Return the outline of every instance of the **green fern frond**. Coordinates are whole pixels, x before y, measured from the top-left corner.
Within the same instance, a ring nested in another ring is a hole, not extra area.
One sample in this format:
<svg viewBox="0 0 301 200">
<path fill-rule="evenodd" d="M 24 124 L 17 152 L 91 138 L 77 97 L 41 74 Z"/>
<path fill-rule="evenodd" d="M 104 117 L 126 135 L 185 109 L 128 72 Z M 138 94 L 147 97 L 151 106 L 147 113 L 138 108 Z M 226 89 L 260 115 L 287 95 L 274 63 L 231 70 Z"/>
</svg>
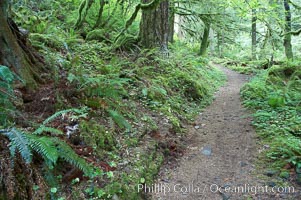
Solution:
<svg viewBox="0 0 301 200">
<path fill-rule="evenodd" d="M 14 94 L 13 87 L 12 85 L 17 76 L 7 67 L 2 65 L 0 65 L 0 108 L 1 112 L 0 117 L 0 124 L 6 126 L 8 117 L 13 110 L 14 112 L 14 106 L 11 100 L 16 98 Z"/>
<path fill-rule="evenodd" d="M 41 137 L 35 135 L 23 133 L 15 128 L 11 128 L 13 129 L 8 129 L 0 130 L 0 134 L 6 136 L 10 141 L 10 152 L 12 157 L 14 158 L 18 150 L 20 154 L 27 164 L 32 161 L 32 151 L 36 152 L 43 157 L 48 167 L 53 167 L 56 163 L 59 158 L 60 158 L 83 171 L 87 175 L 92 175 L 93 169 L 90 165 L 86 163 L 86 161 L 78 156 L 68 144 L 56 138 L 46 137 L 47 136 Z"/>
<path fill-rule="evenodd" d="M 0 79 L 3 79 L 1 80 L 8 83 L 12 83 L 15 78 L 13 74 L 9 68 L 5 66 L 1 65 L 0 66 Z"/>
<path fill-rule="evenodd" d="M 48 137 L 40 137 L 33 135 L 27 135 L 28 138 L 30 142 L 30 146 L 32 149 L 43 157 L 47 164 L 47 165 L 52 167 L 57 162 L 59 155 L 54 142 Z"/>
<path fill-rule="evenodd" d="M 52 121 L 56 118 L 60 116 L 60 115 L 64 115 L 64 114 L 72 112 L 77 114 L 80 116 L 70 116 L 70 118 L 75 119 L 77 119 L 81 117 L 85 117 L 87 114 L 87 107 L 84 107 L 80 109 L 75 108 L 64 110 L 57 112 L 49 117 L 45 120 L 44 121 L 33 133 L 33 134 L 38 135 L 43 133 L 44 132 L 48 132 L 53 134 L 60 135 L 64 134 L 61 130 L 54 128 L 46 126 L 46 124 L 50 123 Z"/>
<path fill-rule="evenodd" d="M 74 152 L 72 148 L 62 141 L 58 140 L 57 140 L 54 138 L 52 139 L 55 144 L 56 144 L 59 155 L 60 158 L 81 170 L 87 175 L 89 176 L 92 175 L 92 167 L 88 164 L 87 164 L 85 160 L 81 158 Z"/>
<path fill-rule="evenodd" d="M 78 114 L 82 114 L 86 112 L 87 108 L 85 107 L 84 107 L 80 109 L 75 108 L 69 109 L 68 109 L 57 112 L 51 116 L 49 117 L 45 120 L 44 121 L 42 124 L 43 125 L 45 125 L 61 115 L 63 115 L 67 113 L 73 112 Z"/>
<path fill-rule="evenodd" d="M 128 122 L 121 114 L 114 110 L 108 110 L 108 112 L 116 124 L 121 128 L 131 129 L 131 126 Z"/>
<path fill-rule="evenodd" d="M 105 97 L 117 99 L 118 98 L 125 93 L 123 87 L 130 79 L 115 77 L 117 76 L 113 74 L 111 78 L 110 75 L 103 76 L 105 75 L 99 75 L 96 77 L 92 77 L 86 78 L 79 88 L 79 90 L 80 90 L 84 91 L 86 95 L 91 97 L 92 96 Z"/>
<path fill-rule="evenodd" d="M 32 159 L 32 152 L 29 145 L 30 143 L 30 142 L 25 134 L 14 128 L 11 129 L 0 133 L 6 136 L 10 141 L 9 147 L 10 151 L 12 157 L 15 157 L 15 154 L 17 150 L 18 150 L 22 157 L 25 161 L 26 163 L 30 163 Z"/>
</svg>

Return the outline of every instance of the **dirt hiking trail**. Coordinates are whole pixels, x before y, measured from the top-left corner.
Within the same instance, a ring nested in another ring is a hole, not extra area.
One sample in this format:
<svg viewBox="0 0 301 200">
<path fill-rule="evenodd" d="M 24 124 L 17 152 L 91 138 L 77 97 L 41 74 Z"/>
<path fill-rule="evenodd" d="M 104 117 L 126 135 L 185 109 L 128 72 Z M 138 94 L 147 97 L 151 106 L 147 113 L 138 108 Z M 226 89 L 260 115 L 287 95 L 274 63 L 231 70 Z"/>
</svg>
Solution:
<svg viewBox="0 0 301 200">
<path fill-rule="evenodd" d="M 189 132 L 190 141 L 188 147 L 188 152 L 179 161 L 179 167 L 175 169 L 163 169 L 159 175 L 159 179 L 152 189 L 149 189 L 153 200 L 179 200 L 183 199 L 188 200 L 211 200 L 266 199 L 278 199 L 276 196 L 272 197 L 266 194 L 262 194 L 230 192 L 225 192 L 225 188 L 244 187 L 247 191 L 250 186 L 263 186 L 262 181 L 255 180 L 256 178 L 252 173 L 255 169 L 254 162 L 257 154 L 255 129 L 251 126 L 250 113 L 242 106 L 239 93 L 242 86 L 248 80 L 248 76 L 243 75 L 222 67 L 218 67 L 227 75 L 227 83 L 216 93 L 214 102 L 202 112 Z"/>
</svg>

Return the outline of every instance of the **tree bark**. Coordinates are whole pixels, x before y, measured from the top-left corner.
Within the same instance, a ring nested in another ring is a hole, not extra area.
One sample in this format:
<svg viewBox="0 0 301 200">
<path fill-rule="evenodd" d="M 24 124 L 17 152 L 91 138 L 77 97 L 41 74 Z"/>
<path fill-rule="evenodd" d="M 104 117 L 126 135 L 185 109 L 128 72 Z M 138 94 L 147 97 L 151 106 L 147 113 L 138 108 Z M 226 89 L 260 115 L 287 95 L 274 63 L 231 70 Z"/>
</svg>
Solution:
<svg viewBox="0 0 301 200">
<path fill-rule="evenodd" d="M 219 30 L 217 33 L 217 43 L 218 57 L 222 58 L 224 53 L 224 45 L 225 41 L 224 32 L 223 30 Z"/>
<path fill-rule="evenodd" d="M 170 3 L 169 14 L 169 27 L 168 31 L 169 31 L 168 37 L 168 41 L 171 43 L 175 42 L 174 41 L 174 34 L 175 30 L 174 26 L 175 20 L 175 7 L 174 2 L 172 2 Z"/>
<path fill-rule="evenodd" d="M 216 55 L 214 42 L 213 42 L 215 38 L 215 32 L 211 27 L 209 35 L 209 39 L 211 42 L 209 44 L 210 49 L 210 53 Z"/>
<path fill-rule="evenodd" d="M 254 60 L 256 59 L 256 55 L 257 37 L 256 32 L 257 34 L 256 30 L 257 32 L 256 28 L 257 22 L 256 9 L 252 9 L 252 59 Z"/>
<path fill-rule="evenodd" d="M 182 40 L 184 36 L 183 33 L 182 27 L 183 21 L 182 16 L 178 15 L 175 15 L 175 32 L 177 36 L 177 38 L 181 40 L 181 38 Z"/>
<path fill-rule="evenodd" d="M 39 75 L 41 68 L 41 58 L 36 55 L 32 53 L 32 49 L 28 46 L 27 42 L 27 38 L 21 33 L 16 25 L 13 21 L 9 19 L 8 14 L 9 0 L 1 0 L 0 3 L 0 48 L 0 64 L 8 67 L 14 72 L 20 76 L 24 82 L 26 88 L 31 89 L 35 89 L 37 85 L 37 80 L 40 80 Z"/>
<path fill-rule="evenodd" d="M 169 1 L 167 0 L 162 1 L 158 0 L 154 0 L 153 2 L 158 2 L 158 4 L 147 8 L 142 8 L 142 18 L 140 24 L 140 31 L 139 36 L 140 44 L 145 48 L 153 48 L 158 47 L 163 51 L 167 51 L 168 49 L 168 36 L 169 32 L 168 29 L 169 25 L 168 21 L 169 17 Z M 143 3 L 149 3 L 152 1 L 148 0 L 143 0 Z"/>
<path fill-rule="evenodd" d="M 293 54 L 291 40 L 291 31 L 292 27 L 291 22 L 291 13 L 289 4 L 288 0 L 284 0 L 283 3 L 284 3 L 285 15 L 285 29 L 284 42 L 285 52 L 287 59 L 293 59 Z"/>
<path fill-rule="evenodd" d="M 204 56 L 206 53 L 209 42 L 210 25 L 210 23 L 205 23 L 204 31 L 202 40 L 200 48 L 200 53 L 198 53 L 202 56 Z"/>
</svg>

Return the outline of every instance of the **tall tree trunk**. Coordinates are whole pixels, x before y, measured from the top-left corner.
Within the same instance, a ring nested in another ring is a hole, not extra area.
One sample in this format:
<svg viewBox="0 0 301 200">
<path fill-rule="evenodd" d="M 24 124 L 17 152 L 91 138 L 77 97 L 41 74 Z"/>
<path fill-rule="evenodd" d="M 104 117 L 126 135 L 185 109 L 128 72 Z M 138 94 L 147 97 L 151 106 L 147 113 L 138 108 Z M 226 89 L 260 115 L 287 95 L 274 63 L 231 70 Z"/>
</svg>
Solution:
<svg viewBox="0 0 301 200">
<path fill-rule="evenodd" d="M 25 86 L 30 89 L 34 89 L 37 85 L 36 80 L 39 80 L 39 72 L 41 68 L 41 58 L 34 54 L 31 50 L 32 50 L 27 44 L 27 38 L 21 33 L 16 25 L 13 21 L 9 19 L 8 14 L 9 0 L 1 0 L 0 3 L 0 48 L 0 65 L 4 65 L 8 67 L 22 78 L 25 83 Z"/>
<path fill-rule="evenodd" d="M 167 51 L 168 49 L 168 36 L 169 32 L 168 29 L 169 25 L 168 21 L 169 17 L 169 1 L 167 0 L 162 1 L 158 0 L 153 0 L 154 4 L 153 6 L 150 6 L 146 8 L 142 8 L 142 18 L 140 24 L 140 31 L 139 35 L 140 43 L 143 47 L 148 48 L 161 47 L 159 48 L 163 51 Z M 153 1 L 147 0 L 143 0 L 143 3 L 149 3 Z"/>
<path fill-rule="evenodd" d="M 291 13 L 289 4 L 288 0 L 284 0 L 283 3 L 284 3 L 285 15 L 285 29 L 284 42 L 285 52 L 287 59 L 293 59 L 293 54 L 291 40 L 291 26 L 292 28 L 291 21 Z"/>
<path fill-rule="evenodd" d="M 184 37 L 182 28 L 183 20 L 181 15 L 177 15 L 176 13 L 175 18 L 175 25 L 174 29 L 175 27 L 175 32 L 177 36 L 177 38 L 181 39 L 180 40 L 184 38 L 182 37 Z"/>
<path fill-rule="evenodd" d="M 202 56 L 204 56 L 206 53 L 209 42 L 210 25 L 210 23 L 207 23 L 206 21 L 204 29 L 203 36 L 200 48 L 200 53 L 198 53 Z"/>
<path fill-rule="evenodd" d="M 212 28 L 211 30 L 210 28 L 209 39 L 211 42 L 209 44 L 210 49 L 210 53 L 216 55 L 214 42 L 211 41 L 214 41 L 215 37 L 215 32 Z"/>
<path fill-rule="evenodd" d="M 170 3 L 169 14 L 169 27 L 168 31 L 169 31 L 168 37 L 168 41 L 171 43 L 175 42 L 174 41 L 174 34 L 175 30 L 174 26 L 175 22 L 175 7 L 174 2 L 172 2 Z"/>
<path fill-rule="evenodd" d="M 256 27 L 257 23 L 256 9 L 252 9 L 252 59 L 254 60 L 256 59 L 256 55 L 257 37 L 256 33 L 257 33 Z"/>
<path fill-rule="evenodd" d="M 87 15 L 89 10 L 94 2 L 94 0 L 82 0 L 82 4 L 81 2 L 78 12 L 78 17 L 75 25 L 75 29 L 80 29 L 82 26 L 85 19 Z"/>
<path fill-rule="evenodd" d="M 104 0 L 100 0 L 99 4 L 100 3 L 99 11 L 98 15 L 97 20 L 93 28 L 94 29 L 98 28 L 101 24 L 102 22 L 104 7 L 106 3 L 106 1 Z"/>
<path fill-rule="evenodd" d="M 218 55 L 219 57 L 223 57 L 223 51 L 224 37 L 224 33 L 223 35 L 222 31 L 219 31 L 217 34 L 217 43 Z"/>
</svg>

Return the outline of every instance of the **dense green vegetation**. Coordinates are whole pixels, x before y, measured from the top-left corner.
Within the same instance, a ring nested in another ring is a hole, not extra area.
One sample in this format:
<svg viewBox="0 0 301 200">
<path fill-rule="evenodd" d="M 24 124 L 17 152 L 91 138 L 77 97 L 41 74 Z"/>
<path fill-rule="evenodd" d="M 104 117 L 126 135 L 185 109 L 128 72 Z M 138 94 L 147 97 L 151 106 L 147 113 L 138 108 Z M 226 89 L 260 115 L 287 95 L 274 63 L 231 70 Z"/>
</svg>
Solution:
<svg viewBox="0 0 301 200">
<path fill-rule="evenodd" d="M 242 89 L 241 94 L 244 100 L 245 105 L 255 110 L 254 119 L 253 123 L 256 128 L 259 135 L 262 140 L 262 144 L 269 148 L 265 152 L 267 156 L 274 163 L 270 167 L 278 169 L 280 173 L 288 162 L 295 167 L 297 172 L 299 172 L 301 167 L 300 152 L 300 136 L 301 130 L 300 126 L 301 118 L 301 85 L 300 78 L 301 72 L 300 63 L 296 62 L 289 62 L 280 66 L 274 66 L 266 70 L 262 70 L 247 84 Z M 300 177 L 298 177 L 299 181 L 300 183 Z"/>
<path fill-rule="evenodd" d="M 28 165 L 35 169 L 33 173 L 44 181 L 29 178 L 28 185 L 22 182 L 13 188 L 20 176 L 26 179 L 26 171 L 22 170 L 15 175 L 13 174 L 14 168 L 10 172 L 11 179 L 4 179 L 4 187 L 7 188 L 4 198 L 19 198 L 26 199 L 30 196 L 41 196 L 52 199 L 86 199 L 90 198 L 109 199 L 137 199 L 141 197 L 136 188 L 138 183 L 152 183 L 164 161 L 179 156 L 183 150 L 180 140 L 185 134 L 185 124 L 192 121 L 202 108 L 211 101 L 213 93 L 224 79 L 220 72 L 208 64 L 208 60 L 197 56 L 197 52 L 179 41 L 169 46 L 168 56 L 161 56 L 157 48 L 141 50 L 136 45 L 134 34 L 138 31 L 137 20 L 121 34 L 117 31 L 127 22 L 123 16 L 130 17 L 133 8 L 127 7 L 127 12 L 115 4 L 114 10 L 117 14 L 113 15 L 109 9 L 105 9 L 103 18 L 107 19 L 91 30 L 90 24 L 94 23 L 99 13 L 99 5 L 94 5 L 80 17 L 87 20 L 81 22 L 77 11 L 86 1 L 26 2 L 20 1 L 13 5 L 13 14 L 17 24 L 30 32 L 28 38 L 35 49 L 39 50 L 48 69 L 43 76 L 47 83 L 42 83 L 35 93 L 25 92 L 33 96 L 25 103 L 13 92 L 13 80 L 21 79 L 6 67 L 1 65 L 1 82 L 3 90 L 1 98 L 1 107 L 3 111 L 1 117 L 1 134 L 9 140 L 9 145 L 3 154 L 10 152 L 11 159 L 8 163 L 16 163 L 20 169 Z M 20 156 L 25 163 L 15 160 Z M 28 116 L 25 122 L 21 122 L 25 115 Z M 6 167 L 3 172 L 11 168 Z"/>
<path fill-rule="evenodd" d="M 213 94 L 225 79 L 221 72 L 212 65 L 210 61 L 222 64 L 237 71 L 254 76 L 251 81 L 242 88 L 241 93 L 245 105 L 254 111 L 254 124 L 263 144 L 270 146 L 264 153 L 279 171 L 288 163 L 294 167 L 300 176 L 298 181 L 301 182 L 300 136 L 301 132 L 301 105 L 300 32 L 300 1 L 249 0 L 176 1 L 120 0 L 62 0 L 48 1 L 2 0 L 0 4 L 0 144 L 1 156 L 0 189 L 0 199 L 140 199 L 146 194 L 136 192 L 138 183 L 152 183 L 162 165 L 182 155 L 187 125 L 193 121 L 202 108 L 211 102 Z"/>
</svg>

